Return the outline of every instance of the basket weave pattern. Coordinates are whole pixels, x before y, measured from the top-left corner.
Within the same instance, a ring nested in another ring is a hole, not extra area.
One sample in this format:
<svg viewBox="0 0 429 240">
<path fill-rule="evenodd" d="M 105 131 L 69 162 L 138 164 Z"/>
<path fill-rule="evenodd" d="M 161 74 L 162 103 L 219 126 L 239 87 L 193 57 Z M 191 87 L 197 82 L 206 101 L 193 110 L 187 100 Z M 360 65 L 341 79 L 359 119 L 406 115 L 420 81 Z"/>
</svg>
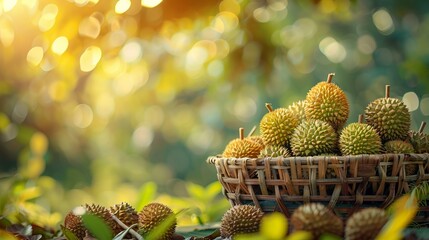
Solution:
<svg viewBox="0 0 429 240">
<path fill-rule="evenodd" d="M 429 179 L 429 154 L 390 154 L 339 156 L 331 156 L 259 158 L 223 158 L 219 156 L 208 157 L 207 162 L 215 165 L 218 179 L 223 186 L 224 194 L 232 206 L 240 204 L 253 204 L 265 212 L 279 211 L 290 217 L 293 211 L 303 203 L 314 202 L 322 202 L 341 216 L 346 217 L 361 208 L 372 206 L 386 208 L 397 198 L 410 191 L 413 186 Z M 427 221 L 429 217 L 429 207 L 421 207 L 415 221 Z"/>
</svg>

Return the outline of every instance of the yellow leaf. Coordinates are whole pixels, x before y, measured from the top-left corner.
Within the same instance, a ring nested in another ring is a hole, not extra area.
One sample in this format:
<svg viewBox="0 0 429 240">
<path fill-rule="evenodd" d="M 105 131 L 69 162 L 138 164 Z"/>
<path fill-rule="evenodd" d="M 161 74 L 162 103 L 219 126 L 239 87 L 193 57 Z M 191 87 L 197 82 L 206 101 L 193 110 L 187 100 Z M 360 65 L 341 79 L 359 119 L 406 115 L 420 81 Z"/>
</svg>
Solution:
<svg viewBox="0 0 429 240">
<path fill-rule="evenodd" d="M 383 228 L 381 232 L 377 237 L 376 240 L 389 239 L 402 239 L 402 232 L 412 221 L 418 210 L 418 204 L 416 198 L 407 194 L 396 200 L 389 209 L 392 211 L 391 217 Z"/>
<path fill-rule="evenodd" d="M 29 178 L 36 178 L 40 176 L 43 172 L 45 169 L 45 163 L 44 159 L 40 157 L 36 157 L 28 160 L 26 166 L 21 169 L 21 173 L 24 177 Z"/>
<path fill-rule="evenodd" d="M 12 234 L 6 231 L 0 229 L 0 239 L 5 240 L 16 240 L 19 238 L 17 238 Z"/>
<path fill-rule="evenodd" d="M 310 232 L 302 231 L 297 231 L 289 235 L 286 239 L 287 240 L 310 240 L 314 238 Z"/>
<path fill-rule="evenodd" d="M 286 235 L 288 227 L 288 223 L 286 218 L 283 214 L 276 212 L 274 212 L 263 217 L 261 221 L 260 230 L 261 235 L 268 239 L 281 239 Z"/>
<path fill-rule="evenodd" d="M 42 156 L 46 152 L 48 145 L 48 141 L 46 135 L 40 132 L 34 133 L 30 141 L 30 148 L 33 153 L 38 156 Z"/>
</svg>

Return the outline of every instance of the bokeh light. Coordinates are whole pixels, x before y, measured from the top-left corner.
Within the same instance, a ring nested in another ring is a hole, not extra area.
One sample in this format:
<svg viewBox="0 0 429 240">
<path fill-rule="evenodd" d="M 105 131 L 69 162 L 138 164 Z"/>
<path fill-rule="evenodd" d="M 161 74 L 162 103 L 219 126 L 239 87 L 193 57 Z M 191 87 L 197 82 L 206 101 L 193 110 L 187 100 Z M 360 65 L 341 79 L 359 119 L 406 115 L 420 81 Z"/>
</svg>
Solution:
<svg viewBox="0 0 429 240">
<path fill-rule="evenodd" d="M 102 52 L 100 48 L 95 46 L 90 46 L 84 51 L 80 57 L 80 69 L 84 72 L 89 72 L 93 70 L 97 65 L 101 58 L 102 54 Z"/>
<path fill-rule="evenodd" d="M 162 1 L 163 0 L 141 0 L 141 5 L 148 8 L 153 8 L 159 5 Z"/>
<path fill-rule="evenodd" d="M 47 209 L 64 214 L 87 201 L 111 205 L 119 200 L 137 203 L 142 186 L 155 186 L 157 199 L 173 199 L 168 194 L 187 195 L 186 188 L 190 182 L 206 185 L 217 180 L 215 170 L 205 162 L 208 156 L 221 153 L 228 141 L 237 137 L 237 129 L 243 127 L 247 132 L 258 123 L 266 111 L 263 103 L 270 102 L 277 107 L 285 107 L 295 101 L 303 99 L 308 90 L 318 82 L 326 80 L 327 73 L 336 72 L 334 82 L 345 91 L 350 102 L 349 123 L 354 122 L 370 101 L 383 96 L 384 85 L 391 84 L 391 95 L 403 100 L 412 116 L 411 129 L 416 130 L 429 114 L 428 54 L 429 50 L 429 5 L 423 0 L 378 2 L 369 0 L 357 1 L 311 0 L 295 1 L 280 0 L 258 1 L 222 0 L 191 1 L 133 0 L 19 0 L 0 0 L 0 146 L 1 176 L 20 174 L 33 178 L 24 186 L 35 186 L 45 189 L 32 203 L 42 203 Z M 53 212 L 51 217 L 40 216 L 40 222 L 58 224 L 61 219 Z M 6 185 L 0 184 L 0 198 L 5 199 L 1 193 L 9 191 Z M 196 224 L 194 217 L 180 223 Z"/>
</svg>

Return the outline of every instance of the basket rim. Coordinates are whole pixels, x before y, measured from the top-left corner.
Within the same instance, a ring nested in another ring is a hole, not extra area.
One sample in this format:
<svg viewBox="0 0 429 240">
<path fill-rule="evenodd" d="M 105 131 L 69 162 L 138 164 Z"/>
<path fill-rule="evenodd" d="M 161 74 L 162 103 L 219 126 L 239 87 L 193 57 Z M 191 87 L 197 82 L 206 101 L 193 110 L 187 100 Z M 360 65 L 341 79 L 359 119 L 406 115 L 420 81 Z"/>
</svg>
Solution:
<svg viewBox="0 0 429 240">
<path fill-rule="evenodd" d="M 289 161 L 317 161 L 336 160 L 340 160 L 346 161 L 366 159 L 371 160 L 382 160 L 387 161 L 392 160 L 399 157 L 404 158 L 416 160 L 422 160 L 429 159 L 429 153 L 402 153 L 398 154 L 394 153 L 386 153 L 382 154 L 371 154 L 349 155 L 323 156 L 297 156 L 285 157 L 281 156 L 277 157 L 261 157 L 255 158 L 245 157 L 241 158 L 231 157 L 224 157 L 220 155 L 216 155 L 210 156 L 205 161 L 210 164 L 216 164 L 217 161 L 225 161 L 235 163 L 254 161 L 262 163 L 268 161 L 268 162 Z"/>
</svg>

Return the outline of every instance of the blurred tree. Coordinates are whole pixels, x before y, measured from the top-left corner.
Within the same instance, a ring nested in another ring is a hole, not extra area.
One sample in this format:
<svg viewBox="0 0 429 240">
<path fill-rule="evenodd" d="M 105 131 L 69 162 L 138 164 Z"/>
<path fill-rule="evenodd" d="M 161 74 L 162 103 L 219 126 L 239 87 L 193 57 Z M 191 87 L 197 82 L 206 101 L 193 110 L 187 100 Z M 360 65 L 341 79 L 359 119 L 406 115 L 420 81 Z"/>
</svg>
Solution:
<svg viewBox="0 0 429 240">
<path fill-rule="evenodd" d="M 345 90 L 351 105 L 349 122 L 353 122 L 371 100 L 383 96 L 384 84 L 391 84 L 392 96 L 404 99 L 412 114 L 412 128 L 416 129 L 429 115 L 428 49 L 429 23 L 429 5 L 424 1 L 369 1 L 328 0 L 312 1 L 263 0 L 182 1 L 162 0 L 70 0 L 66 1 L 24 0 L 12 1 L 2 0 L 0 4 L 0 173 L 15 173 L 22 162 L 32 159 L 28 147 L 34 134 L 42 132 L 50 146 L 43 156 L 44 175 L 57 181 L 68 191 L 49 200 L 54 209 L 62 212 L 83 201 L 92 200 L 107 204 L 120 200 L 137 201 L 139 186 L 154 180 L 160 191 L 180 196 L 186 192 L 186 180 L 205 185 L 217 180 L 215 170 L 205 163 L 207 156 L 220 153 L 228 141 L 236 137 L 237 128 L 243 127 L 248 131 L 257 124 L 265 111 L 264 102 L 272 102 L 274 107 L 286 106 L 305 97 L 306 92 L 316 83 L 326 78 L 327 73 L 336 72 L 335 82 Z M 68 199 L 66 205 L 59 198 Z"/>
</svg>

